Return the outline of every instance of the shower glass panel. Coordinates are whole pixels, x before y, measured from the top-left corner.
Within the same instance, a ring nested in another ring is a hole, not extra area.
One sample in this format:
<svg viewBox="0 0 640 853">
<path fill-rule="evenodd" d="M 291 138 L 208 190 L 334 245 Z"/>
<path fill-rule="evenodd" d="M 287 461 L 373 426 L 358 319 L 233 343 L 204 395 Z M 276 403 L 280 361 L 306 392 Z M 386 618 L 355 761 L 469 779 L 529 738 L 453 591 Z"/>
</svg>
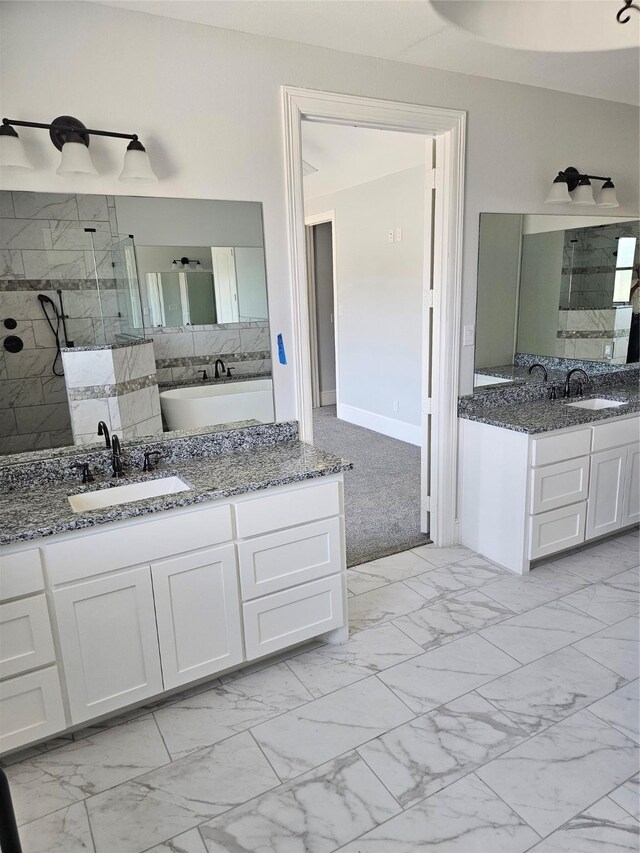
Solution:
<svg viewBox="0 0 640 853">
<path fill-rule="evenodd" d="M 118 235 L 111 237 L 105 245 L 98 232 L 90 232 L 91 250 L 87 255 L 88 272 L 93 280 L 97 298 L 97 309 L 94 319 L 95 345 L 111 345 L 145 338 L 134 241 L 131 236 Z"/>
</svg>

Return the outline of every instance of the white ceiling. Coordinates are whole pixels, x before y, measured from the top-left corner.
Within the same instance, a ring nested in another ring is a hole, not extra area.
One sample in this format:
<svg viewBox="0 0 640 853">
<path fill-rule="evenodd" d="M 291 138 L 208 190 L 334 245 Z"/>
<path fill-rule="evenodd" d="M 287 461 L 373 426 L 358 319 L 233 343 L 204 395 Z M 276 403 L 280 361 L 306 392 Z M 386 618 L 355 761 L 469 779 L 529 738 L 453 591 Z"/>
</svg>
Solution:
<svg viewBox="0 0 640 853">
<path fill-rule="evenodd" d="M 515 49 L 492 44 L 441 18 L 427 0 L 90 0 L 104 4 L 197 23 L 413 64 L 525 84 L 631 104 L 639 104 L 640 84 L 639 12 L 630 11 L 631 22 L 619 26 L 621 43 L 629 43 L 629 32 L 635 47 L 591 53 L 583 52 L 563 7 L 569 4 L 580 8 L 583 16 L 606 16 L 606 21 L 613 20 L 623 0 L 552 0 L 557 10 L 557 28 L 564 30 L 568 52 L 546 52 Z M 618 31 L 607 24 L 608 39 L 613 38 Z M 511 0 L 510 5 L 519 6 L 519 0 Z"/>
<path fill-rule="evenodd" d="M 425 163 L 426 142 L 424 137 L 412 134 L 341 125 L 334 125 L 304 121 L 302 125 L 303 155 L 305 161 L 318 171 L 304 177 L 304 194 L 306 200 L 319 197 Z"/>
</svg>

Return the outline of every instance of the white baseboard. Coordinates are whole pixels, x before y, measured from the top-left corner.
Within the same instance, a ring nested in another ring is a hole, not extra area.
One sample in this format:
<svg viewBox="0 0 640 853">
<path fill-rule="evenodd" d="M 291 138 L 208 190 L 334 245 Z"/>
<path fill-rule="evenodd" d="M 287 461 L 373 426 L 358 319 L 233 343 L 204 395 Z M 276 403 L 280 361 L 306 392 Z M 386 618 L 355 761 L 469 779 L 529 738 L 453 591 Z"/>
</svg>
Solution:
<svg viewBox="0 0 640 853">
<path fill-rule="evenodd" d="M 335 405 L 336 403 L 336 390 L 330 391 L 320 391 L 320 405 L 322 406 Z"/>
<path fill-rule="evenodd" d="M 348 422 L 367 428 L 382 434 L 421 447 L 421 431 L 419 426 L 411 424 L 355 407 L 344 404 L 337 404 L 337 417 Z"/>
</svg>

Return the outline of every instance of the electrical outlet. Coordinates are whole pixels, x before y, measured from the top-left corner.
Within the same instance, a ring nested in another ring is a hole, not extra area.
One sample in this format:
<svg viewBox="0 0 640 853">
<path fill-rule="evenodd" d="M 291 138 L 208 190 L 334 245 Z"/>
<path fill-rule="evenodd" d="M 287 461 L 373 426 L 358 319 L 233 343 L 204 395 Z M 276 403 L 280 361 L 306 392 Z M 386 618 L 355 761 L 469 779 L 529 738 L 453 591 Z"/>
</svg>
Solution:
<svg viewBox="0 0 640 853">
<path fill-rule="evenodd" d="M 396 232 L 395 236 L 396 242 L 401 242 L 402 240 L 402 229 L 400 228 L 396 228 Z"/>
<path fill-rule="evenodd" d="M 397 400 L 393 401 L 393 411 L 394 413 L 398 413 L 399 411 L 399 402 L 400 401 Z"/>
<path fill-rule="evenodd" d="M 388 234 L 388 241 L 389 243 L 393 243 L 394 241 L 394 231 L 393 229 L 389 229 Z"/>
<path fill-rule="evenodd" d="M 465 325 L 463 329 L 463 346 L 473 346 L 475 338 L 475 329 L 474 325 Z"/>
</svg>

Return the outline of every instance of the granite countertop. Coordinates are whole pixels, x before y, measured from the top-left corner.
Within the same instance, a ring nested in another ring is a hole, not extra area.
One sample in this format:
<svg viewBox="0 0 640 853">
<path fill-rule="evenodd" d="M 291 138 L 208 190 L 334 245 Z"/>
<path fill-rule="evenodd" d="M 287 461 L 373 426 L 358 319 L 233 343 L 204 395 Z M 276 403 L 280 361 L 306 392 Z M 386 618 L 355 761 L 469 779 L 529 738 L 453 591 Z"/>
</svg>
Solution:
<svg viewBox="0 0 640 853">
<path fill-rule="evenodd" d="M 200 456 L 158 465 L 151 473 L 143 474 L 139 467 L 126 472 L 124 478 L 115 481 L 109 475 L 101 475 L 89 486 L 67 482 L 18 487 L 4 492 L 0 497 L 0 545 L 31 540 L 136 517 L 220 499 L 347 471 L 353 467 L 351 463 L 300 441 L 290 441 L 263 448 L 206 456 Z M 192 490 L 79 513 L 73 512 L 68 501 L 70 495 L 163 477 L 177 475 L 190 486 Z"/>
<path fill-rule="evenodd" d="M 637 385 L 627 388 L 590 393 L 581 398 L 575 397 L 568 401 L 563 399 L 551 400 L 547 399 L 508 401 L 489 403 L 490 395 L 480 395 L 476 401 L 473 397 L 461 398 L 465 403 L 459 409 L 459 417 L 524 433 L 533 434 L 579 426 L 622 416 L 640 411 L 640 397 Z M 623 406 L 592 410 L 567 405 L 568 402 L 576 402 L 596 397 L 625 402 Z"/>
</svg>

